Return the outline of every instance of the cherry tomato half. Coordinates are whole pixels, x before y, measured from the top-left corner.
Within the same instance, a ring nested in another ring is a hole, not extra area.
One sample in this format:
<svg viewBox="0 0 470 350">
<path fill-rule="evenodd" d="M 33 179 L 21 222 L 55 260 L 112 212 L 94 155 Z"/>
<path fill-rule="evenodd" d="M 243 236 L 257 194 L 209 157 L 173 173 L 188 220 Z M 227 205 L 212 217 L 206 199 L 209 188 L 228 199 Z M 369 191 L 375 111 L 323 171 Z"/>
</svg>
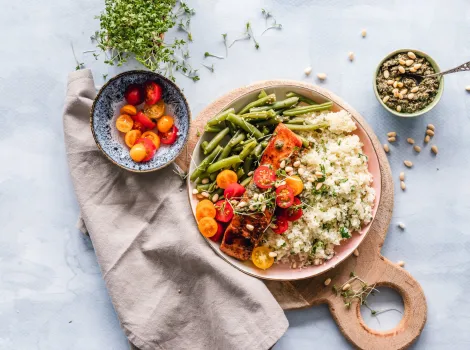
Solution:
<svg viewBox="0 0 470 350">
<path fill-rule="evenodd" d="M 127 132 L 131 130 L 132 130 L 134 122 L 130 116 L 128 115 L 122 114 L 124 115 L 120 115 L 116 120 L 116 128 L 121 132 Z"/>
<path fill-rule="evenodd" d="M 156 148 L 156 150 L 158 150 L 160 146 L 160 140 L 159 136 L 155 133 L 151 131 L 147 131 L 143 133 L 141 137 L 144 138 L 150 139 L 154 144 Z"/>
<path fill-rule="evenodd" d="M 292 206 L 288 208 L 280 209 L 276 212 L 278 212 L 278 217 L 280 217 L 284 218 L 288 221 L 295 221 L 299 219 L 300 219 L 303 214 L 302 207 L 301 209 L 301 204 L 302 204 L 299 198 L 295 197 L 294 202 Z"/>
<path fill-rule="evenodd" d="M 294 202 L 294 196 L 292 188 L 287 185 L 281 185 L 283 186 L 279 186 L 276 190 L 276 204 L 281 208 L 287 208 L 291 206 Z"/>
<path fill-rule="evenodd" d="M 140 143 L 136 143 L 130 150 L 130 157 L 136 162 L 141 162 L 145 159 L 147 155 L 147 151 L 144 145 Z"/>
<path fill-rule="evenodd" d="M 223 235 L 224 231 L 224 226 L 220 223 L 218 222 L 217 224 L 218 226 L 216 234 L 213 236 L 209 237 L 209 239 L 215 242 L 219 242 Z"/>
<path fill-rule="evenodd" d="M 162 116 L 157 122 L 157 130 L 164 133 L 169 131 L 174 124 L 174 122 L 173 117 L 169 116 Z"/>
<path fill-rule="evenodd" d="M 171 129 L 168 132 L 164 133 L 159 132 L 160 139 L 162 144 L 170 145 L 176 142 L 178 130 L 177 128 L 174 124 Z"/>
<path fill-rule="evenodd" d="M 218 221 L 223 222 L 225 223 L 230 221 L 233 217 L 234 215 L 232 205 L 225 200 L 221 200 L 215 203 L 216 215 L 215 219 Z"/>
<path fill-rule="evenodd" d="M 154 144 L 150 139 L 146 138 L 139 138 L 136 142 L 136 144 L 143 144 L 145 148 L 146 152 L 146 158 L 145 156 L 142 160 L 143 163 L 152 159 L 156 152 L 156 148 Z"/>
<path fill-rule="evenodd" d="M 267 269 L 272 266 L 274 262 L 274 258 L 269 256 L 269 254 L 271 251 L 268 247 L 264 246 L 259 246 L 255 248 L 254 247 L 251 258 L 255 266 L 261 269 Z"/>
<path fill-rule="evenodd" d="M 126 89 L 125 94 L 125 98 L 128 103 L 135 106 L 143 102 L 143 95 L 142 88 L 138 85 L 132 84 Z"/>
<path fill-rule="evenodd" d="M 272 229 L 275 233 L 280 234 L 284 233 L 288 228 L 288 222 L 286 218 L 282 217 L 277 217 L 274 224 L 272 224 Z"/>
<path fill-rule="evenodd" d="M 149 118 L 153 119 L 157 119 L 163 116 L 165 111 L 165 105 L 163 100 L 159 100 L 156 104 L 150 106 L 146 105 L 144 107 L 144 112 Z"/>
<path fill-rule="evenodd" d="M 134 121 L 137 122 L 141 123 L 144 127 L 148 129 L 152 129 L 155 128 L 155 124 L 150 118 L 146 116 L 143 112 L 139 111 L 135 116 L 133 116 Z"/>
<path fill-rule="evenodd" d="M 276 177 L 275 171 L 271 169 L 267 166 L 261 165 L 263 166 L 260 166 L 254 171 L 254 175 L 253 179 L 256 186 L 262 189 L 268 189 L 272 187 L 275 181 Z"/>
<path fill-rule="evenodd" d="M 137 113 L 136 107 L 128 104 L 129 105 L 125 105 L 120 109 L 120 113 L 122 114 L 126 114 L 130 116 L 136 115 Z"/>
<path fill-rule="evenodd" d="M 237 183 L 233 183 L 229 185 L 228 186 L 224 191 L 224 196 L 226 199 L 237 198 L 241 198 L 241 196 L 245 193 L 246 189 L 241 185 Z"/>
<path fill-rule="evenodd" d="M 127 146 L 131 148 L 136 142 L 136 140 L 140 138 L 142 134 L 143 133 L 139 130 L 132 130 L 128 132 L 127 132 L 125 136 L 125 142 Z"/>
<path fill-rule="evenodd" d="M 154 82 L 147 82 L 145 85 L 145 101 L 146 105 L 153 105 L 158 102 L 161 98 L 162 94 L 162 89 L 159 85 Z"/>
<path fill-rule="evenodd" d="M 226 189 L 230 184 L 237 183 L 238 179 L 237 175 L 233 170 L 229 170 L 227 169 L 222 171 L 217 175 L 216 180 L 218 186 L 223 189 Z"/>
</svg>

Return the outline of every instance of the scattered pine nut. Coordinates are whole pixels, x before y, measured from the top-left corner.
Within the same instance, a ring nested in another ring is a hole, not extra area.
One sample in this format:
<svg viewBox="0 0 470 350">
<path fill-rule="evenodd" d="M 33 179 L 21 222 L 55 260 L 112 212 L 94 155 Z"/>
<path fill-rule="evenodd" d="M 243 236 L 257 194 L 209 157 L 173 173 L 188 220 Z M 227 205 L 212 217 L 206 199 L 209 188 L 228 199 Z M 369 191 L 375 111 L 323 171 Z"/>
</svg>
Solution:
<svg viewBox="0 0 470 350">
<path fill-rule="evenodd" d="M 295 161 L 293 164 L 293 166 L 298 168 L 299 166 L 300 168 L 301 162 L 299 161 Z"/>
<path fill-rule="evenodd" d="M 201 183 L 204 184 L 208 184 L 210 180 L 208 179 L 210 178 L 206 178 L 202 179 Z"/>
<path fill-rule="evenodd" d="M 399 104 L 396 108 L 397 111 L 400 112 L 401 112 L 402 107 L 401 107 Z"/>
<path fill-rule="evenodd" d="M 277 255 L 277 253 L 275 252 L 269 252 L 269 256 L 272 257 L 276 257 Z"/>
<path fill-rule="evenodd" d="M 203 192 L 202 195 L 203 197 L 208 198 L 209 197 L 209 193 L 207 192 Z"/>
<path fill-rule="evenodd" d="M 326 79 L 327 77 L 328 76 L 324 73 L 318 73 L 317 75 L 318 79 L 322 80 L 322 81 Z"/>
<path fill-rule="evenodd" d="M 468 85 L 467 87 L 466 85 L 466 89 L 465 87 L 466 91 L 470 92 L 470 85 Z"/>
<path fill-rule="evenodd" d="M 354 255 L 354 256 L 358 257 L 359 256 L 359 252 L 358 249 L 355 249 L 353 253 Z"/>
<path fill-rule="evenodd" d="M 391 143 L 396 141 L 396 138 L 394 137 L 389 137 L 388 140 L 388 142 L 392 142 Z"/>
<path fill-rule="evenodd" d="M 400 261 L 397 262 L 397 265 L 401 267 L 404 267 L 405 266 L 405 262 L 400 260 Z"/>
<path fill-rule="evenodd" d="M 406 189 L 406 185 L 404 181 L 401 181 L 400 186 L 402 190 L 405 190 Z"/>
<path fill-rule="evenodd" d="M 312 71 L 312 67 L 307 67 L 306 69 L 305 67 L 304 73 L 307 77 L 308 76 L 310 75 Z"/>
<path fill-rule="evenodd" d="M 353 53 L 352 51 L 348 53 L 348 57 L 350 61 L 353 61 L 355 57 L 354 52 Z"/>
<path fill-rule="evenodd" d="M 198 188 L 197 190 L 196 188 L 192 190 L 193 195 L 194 194 L 198 194 L 199 193 Z"/>
<path fill-rule="evenodd" d="M 405 160 L 404 163 L 404 165 L 408 167 L 409 168 L 410 168 L 414 165 L 413 164 L 411 161 L 407 160 Z"/>
<path fill-rule="evenodd" d="M 424 139 L 424 142 L 427 143 L 429 142 L 431 137 L 428 135 L 426 135 Z"/>
<path fill-rule="evenodd" d="M 364 28 L 361 32 L 362 37 L 365 38 L 367 34 L 367 32 Z"/>
<path fill-rule="evenodd" d="M 331 283 L 331 278 L 329 278 L 324 281 L 324 285 L 327 286 Z"/>
<path fill-rule="evenodd" d="M 383 74 L 386 80 L 387 79 L 388 79 L 390 75 L 389 71 L 387 70 L 385 70 Z"/>
<path fill-rule="evenodd" d="M 402 82 L 397 82 L 397 87 L 402 88 L 404 85 Z"/>
<path fill-rule="evenodd" d="M 426 132 L 426 134 L 430 136 L 434 136 L 435 134 L 433 130 L 429 129 L 427 129 Z"/>
<path fill-rule="evenodd" d="M 406 63 L 406 61 L 402 59 L 399 59 L 398 61 L 400 65 L 405 65 Z"/>
<path fill-rule="evenodd" d="M 409 93 L 407 96 L 407 98 L 411 100 L 412 99 L 414 98 L 415 94 L 413 93 Z"/>
<path fill-rule="evenodd" d="M 319 182 L 318 184 L 317 182 L 316 189 L 317 191 L 321 189 L 323 185 L 323 183 Z"/>
<path fill-rule="evenodd" d="M 388 80 L 387 83 L 389 85 L 393 85 L 394 84 L 394 80 Z"/>
<path fill-rule="evenodd" d="M 281 162 L 279 166 L 281 168 L 285 168 L 286 164 L 285 160 L 281 161 Z"/>
<path fill-rule="evenodd" d="M 390 149 L 388 145 L 389 144 L 384 144 L 383 147 L 385 152 L 388 153 L 389 153 Z"/>
<path fill-rule="evenodd" d="M 285 169 L 286 172 L 288 173 L 293 171 L 293 167 L 290 166 L 286 166 Z"/>
<path fill-rule="evenodd" d="M 419 88 L 417 87 L 413 87 L 410 91 L 411 93 L 415 93 L 418 92 Z"/>
<path fill-rule="evenodd" d="M 249 231 L 253 231 L 254 230 L 254 226 L 250 224 L 247 224 L 246 227 Z"/>
<path fill-rule="evenodd" d="M 346 284 L 342 287 L 343 292 L 344 291 L 345 291 L 349 289 L 350 289 L 351 285 L 348 283 Z"/>
<path fill-rule="evenodd" d="M 405 224 L 400 222 L 398 225 L 399 228 L 403 230 L 405 229 Z"/>
<path fill-rule="evenodd" d="M 415 58 L 416 60 L 416 56 L 415 53 L 414 53 L 410 51 L 410 52 L 407 53 L 407 54 L 409 58 L 414 60 Z"/>
<path fill-rule="evenodd" d="M 438 147 L 435 145 L 434 144 L 431 148 L 432 152 L 437 155 L 438 151 Z"/>
<path fill-rule="evenodd" d="M 413 67 L 414 70 L 417 70 L 421 68 L 422 64 L 420 63 L 416 64 L 414 64 Z"/>
<path fill-rule="evenodd" d="M 407 142 L 412 145 L 415 143 L 414 139 L 412 138 L 407 138 Z"/>
<path fill-rule="evenodd" d="M 414 62 L 414 61 L 410 59 L 411 60 L 406 60 L 405 64 L 406 62 L 406 66 L 411 66 Z"/>
<path fill-rule="evenodd" d="M 202 194 L 198 194 L 197 193 L 196 198 L 200 200 L 205 198 Z"/>
<path fill-rule="evenodd" d="M 427 127 L 427 129 L 429 129 L 433 131 L 435 131 L 435 126 L 432 124 L 428 124 Z"/>
<path fill-rule="evenodd" d="M 400 73 L 404 74 L 405 72 L 405 68 L 403 66 L 399 66 L 398 69 Z"/>
<path fill-rule="evenodd" d="M 383 98 L 383 102 L 386 103 L 390 98 L 390 96 L 388 95 Z"/>
<path fill-rule="evenodd" d="M 393 87 L 396 88 L 398 87 L 398 83 L 396 80 L 393 84 Z M 399 91 L 397 90 L 396 90 L 397 92 Z"/>
<path fill-rule="evenodd" d="M 212 198 L 212 202 L 214 202 L 214 203 L 218 201 L 219 197 L 219 194 L 216 193 Z"/>
<path fill-rule="evenodd" d="M 402 181 L 406 180 L 405 179 L 405 173 L 404 172 L 400 172 L 399 179 Z"/>
<path fill-rule="evenodd" d="M 414 149 L 417 153 L 420 153 L 421 151 L 421 147 L 417 145 L 416 146 L 415 144 Z"/>
<path fill-rule="evenodd" d="M 395 132 L 388 132 L 387 135 L 389 137 L 396 137 L 397 135 L 397 133 Z"/>
</svg>

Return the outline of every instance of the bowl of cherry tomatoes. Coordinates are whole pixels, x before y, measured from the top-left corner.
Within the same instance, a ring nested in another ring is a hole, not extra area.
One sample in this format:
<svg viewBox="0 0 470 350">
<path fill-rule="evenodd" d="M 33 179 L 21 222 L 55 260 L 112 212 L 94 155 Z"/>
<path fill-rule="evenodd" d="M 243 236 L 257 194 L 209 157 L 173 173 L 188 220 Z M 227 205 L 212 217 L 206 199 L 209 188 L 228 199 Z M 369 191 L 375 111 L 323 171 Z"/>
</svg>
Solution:
<svg viewBox="0 0 470 350">
<path fill-rule="evenodd" d="M 182 151 L 188 139 L 191 116 L 189 106 L 181 90 L 171 81 L 159 74 L 153 72 L 136 70 L 123 73 L 111 78 L 99 91 L 93 103 L 90 120 L 92 133 L 98 147 L 103 152 L 107 158 L 120 167 L 133 172 L 148 172 L 160 169 L 174 161 Z"/>
</svg>

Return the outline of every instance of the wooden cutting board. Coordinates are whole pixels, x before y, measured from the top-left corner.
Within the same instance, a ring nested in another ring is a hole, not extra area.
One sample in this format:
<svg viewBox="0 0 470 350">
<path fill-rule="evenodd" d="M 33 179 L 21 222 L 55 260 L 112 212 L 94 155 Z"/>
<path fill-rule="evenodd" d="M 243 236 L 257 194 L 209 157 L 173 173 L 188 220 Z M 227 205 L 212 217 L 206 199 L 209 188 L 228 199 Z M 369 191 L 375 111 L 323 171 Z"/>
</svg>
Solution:
<svg viewBox="0 0 470 350">
<path fill-rule="evenodd" d="M 426 322 L 427 308 L 424 292 L 418 282 L 404 269 L 382 256 L 380 252 L 392 217 L 393 205 L 393 180 L 388 160 L 378 139 L 363 117 L 340 98 L 323 88 L 302 82 L 285 80 L 271 80 L 259 82 L 233 90 L 207 106 L 192 122 L 188 144 L 176 162 L 184 170 L 188 169 L 190 157 L 198 140 L 197 131 L 202 132 L 207 121 L 244 94 L 273 86 L 285 85 L 298 86 L 313 90 L 329 99 L 350 113 L 369 135 L 379 158 L 382 181 L 382 193 L 377 213 L 368 234 L 358 249 L 360 253 L 359 257 L 351 256 L 333 269 L 315 277 L 303 280 L 278 282 L 274 281 L 263 281 L 284 310 L 303 308 L 326 303 L 341 332 L 356 347 L 362 349 L 404 349 L 411 345 L 420 334 Z M 402 297 L 404 304 L 403 318 L 395 328 L 387 331 L 376 331 L 369 328 L 362 319 L 359 302 L 355 300 L 349 309 L 345 307 L 342 298 L 332 292 L 332 285 L 340 286 L 348 280 L 352 270 L 370 285 L 393 287 Z M 333 280 L 327 288 L 323 282 L 329 277 Z"/>
</svg>

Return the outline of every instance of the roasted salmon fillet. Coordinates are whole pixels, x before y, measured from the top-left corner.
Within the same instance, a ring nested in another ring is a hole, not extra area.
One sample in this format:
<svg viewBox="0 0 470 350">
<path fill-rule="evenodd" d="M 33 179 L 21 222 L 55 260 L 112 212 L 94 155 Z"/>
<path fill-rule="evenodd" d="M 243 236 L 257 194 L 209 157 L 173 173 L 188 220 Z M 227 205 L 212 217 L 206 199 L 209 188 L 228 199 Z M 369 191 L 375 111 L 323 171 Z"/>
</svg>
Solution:
<svg viewBox="0 0 470 350">
<path fill-rule="evenodd" d="M 271 221 L 273 213 L 270 209 L 266 209 L 264 213 L 256 213 L 249 215 L 241 215 L 235 214 L 225 232 L 220 248 L 226 254 L 242 261 L 249 260 L 253 250 L 259 243 L 264 233 Z M 289 158 L 298 153 L 302 144 L 301 140 L 289 129 L 285 125 L 281 123 L 276 128 L 269 142 L 261 159 L 260 164 L 269 166 L 276 171 L 279 167 L 282 160 Z M 248 194 L 252 191 L 246 191 L 242 200 L 249 202 L 250 198 Z M 246 187 L 252 186 L 256 187 L 253 183 Z M 246 227 L 253 228 L 251 230 Z"/>
</svg>

